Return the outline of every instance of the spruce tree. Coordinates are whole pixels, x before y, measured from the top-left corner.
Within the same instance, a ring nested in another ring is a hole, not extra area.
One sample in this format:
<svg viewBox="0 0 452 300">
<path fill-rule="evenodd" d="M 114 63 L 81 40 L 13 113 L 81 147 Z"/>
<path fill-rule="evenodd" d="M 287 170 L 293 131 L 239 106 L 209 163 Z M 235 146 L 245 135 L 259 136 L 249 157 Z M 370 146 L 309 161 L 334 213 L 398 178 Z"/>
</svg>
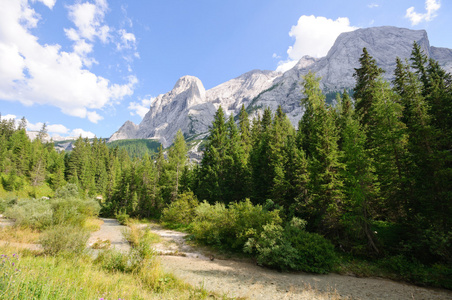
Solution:
<svg viewBox="0 0 452 300">
<path fill-rule="evenodd" d="M 353 75 L 356 79 L 356 84 L 354 88 L 354 98 L 356 101 L 356 110 L 362 124 L 367 125 L 372 122 L 372 114 L 370 111 L 373 101 L 373 93 L 375 84 L 384 71 L 378 67 L 375 60 L 369 54 L 366 48 L 363 48 L 363 53 L 359 60 L 360 64 L 360 68 L 355 68 L 355 72 Z"/>
<path fill-rule="evenodd" d="M 309 189 L 309 197 L 306 197 L 305 212 L 308 223 L 311 229 L 315 229 L 325 234 L 332 235 L 336 235 L 338 230 L 339 220 L 343 198 L 342 187 L 343 183 L 340 177 L 340 171 L 343 167 L 339 160 L 340 154 L 338 147 L 338 133 L 336 129 L 334 111 L 326 106 L 325 101 L 325 97 L 319 87 L 319 80 L 313 73 L 309 72 L 304 78 L 303 85 L 303 89 L 305 96 L 302 100 L 302 104 L 305 108 L 305 113 L 302 118 L 299 130 L 303 133 L 302 138 L 306 137 L 307 141 L 302 141 L 302 145 L 306 145 L 308 151 Z"/>
</svg>

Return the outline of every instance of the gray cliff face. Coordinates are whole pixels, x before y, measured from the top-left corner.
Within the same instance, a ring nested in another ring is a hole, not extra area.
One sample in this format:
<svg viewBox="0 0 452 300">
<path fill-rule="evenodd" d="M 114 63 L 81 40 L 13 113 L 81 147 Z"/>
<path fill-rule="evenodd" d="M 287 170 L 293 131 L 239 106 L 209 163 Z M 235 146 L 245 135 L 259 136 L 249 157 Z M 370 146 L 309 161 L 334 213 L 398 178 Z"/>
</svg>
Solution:
<svg viewBox="0 0 452 300">
<path fill-rule="evenodd" d="M 352 32 L 342 33 L 337 39 L 327 56 L 314 61 L 310 64 L 304 62 L 310 58 L 305 57 L 295 66 L 274 81 L 274 88 L 270 91 L 264 93 L 259 97 L 254 114 L 262 113 L 262 108 L 269 107 L 274 110 L 280 105 L 296 127 L 303 113 L 299 100 L 303 97 L 300 84 L 304 76 L 310 71 L 314 72 L 317 76 L 322 78 L 320 82 L 324 92 L 334 92 L 352 88 L 356 84 L 353 75 L 354 69 L 359 67 L 359 60 L 364 46 L 380 67 L 386 71 L 384 78 L 391 81 L 395 67 L 396 58 L 410 58 L 414 40 L 421 45 L 422 49 L 430 55 L 430 47 L 426 32 L 422 29 L 417 31 L 392 27 L 377 27 L 375 28 L 359 29 Z M 448 59 L 452 59 L 452 54 Z"/>
<path fill-rule="evenodd" d="M 357 30 L 341 34 L 325 57 L 319 59 L 305 56 L 291 69 L 284 73 L 269 71 L 253 70 L 206 91 L 198 78 L 191 76 L 185 76 L 179 79 L 171 91 L 163 95 L 159 95 L 152 104 L 149 111 L 138 126 L 128 121 L 111 137 L 110 141 L 120 139 L 132 138 L 157 139 L 166 147 L 170 146 L 178 128 L 188 137 L 203 138 L 212 122 L 215 113 L 220 105 L 227 115 L 237 115 L 243 103 L 252 117 L 263 113 L 264 108 L 269 107 L 274 111 L 280 105 L 296 127 L 303 113 L 300 101 L 302 94 L 300 83 L 305 75 L 310 71 L 321 77 L 321 86 L 324 92 L 335 92 L 353 88 L 356 82 L 353 77 L 354 69 L 359 67 L 359 59 L 362 53 L 362 49 L 366 47 L 369 53 L 377 62 L 378 66 L 385 70 L 384 78 L 388 80 L 392 80 L 396 57 L 406 60 L 410 58 L 414 40 L 418 43 L 427 55 L 436 60 L 448 71 L 452 71 L 452 49 L 430 47 L 427 33 L 423 30 L 414 30 L 392 27 L 377 27 Z"/>
</svg>

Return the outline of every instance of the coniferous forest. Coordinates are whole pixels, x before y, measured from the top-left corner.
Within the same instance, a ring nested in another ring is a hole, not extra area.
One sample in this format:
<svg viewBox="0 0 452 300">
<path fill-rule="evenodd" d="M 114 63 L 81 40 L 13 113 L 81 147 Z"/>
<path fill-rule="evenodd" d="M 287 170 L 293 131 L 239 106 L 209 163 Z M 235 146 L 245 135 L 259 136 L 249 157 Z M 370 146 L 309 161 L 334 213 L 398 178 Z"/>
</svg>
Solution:
<svg viewBox="0 0 452 300">
<path fill-rule="evenodd" d="M 160 218 L 166 222 L 185 224 L 197 239 L 213 246 L 251 253 L 259 262 L 273 267 L 323 273 L 334 269 L 335 252 L 373 259 L 387 258 L 396 272 L 403 272 L 403 264 L 412 263 L 433 266 L 438 263 L 450 276 L 452 252 L 452 77 L 422 52 L 419 45 L 414 44 L 411 59 L 397 60 L 392 83 L 382 80 L 383 71 L 364 48 L 354 75 L 356 83 L 351 96 L 345 91 L 337 96 L 333 104 L 327 105 L 316 74 L 308 73 L 302 82 L 304 114 L 296 130 L 280 107 L 274 114 L 270 109 L 251 121 L 243 106 L 236 122 L 232 116 L 226 118 L 221 108 L 217 111 L 207 139 L 201 164 L 189 163 L 184 135 L 179 131 L 172 146 L 165 151 L 161 147 L 156 155 L 131 158 L 124 149 L 111 148 L 101 139 L 90 140 L 78 138 L 71 153 L 58 153 L 51 143 L 43 143 L 41 138 L 45 131 L 34 141 L 27 139 L 24 122 L 17 125 L 12 121 L 2 120 L 0 127 L 0 157 L 1 193 L 13 192 L 22 197 L 52 196 L 55 190 L 69 183 L 77 185 L 85 197 L 101 196 L 101 214 L 108 216 Z"/>
</svg>

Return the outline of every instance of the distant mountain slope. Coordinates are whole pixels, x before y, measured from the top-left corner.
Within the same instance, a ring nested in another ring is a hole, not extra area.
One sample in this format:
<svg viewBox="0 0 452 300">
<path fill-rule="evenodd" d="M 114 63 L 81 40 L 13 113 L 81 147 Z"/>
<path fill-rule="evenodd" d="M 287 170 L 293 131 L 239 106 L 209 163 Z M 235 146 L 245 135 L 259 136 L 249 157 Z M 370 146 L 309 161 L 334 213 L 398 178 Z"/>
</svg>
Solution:
<svg viewBox="0 0 452 300">
<path fill-rule="evenodd" d="M 236 115 L 243 103 L 253 117 L 268 107 L 275 111 L 279 104 L 296 127 L 303 113 L 300 103 L 302 96 L 300 84 L 304 75 L 311 71 L 322 77 L 321 85 L 325 93 L 331 93 L 353 88 L 355 81 L 353 77 L 354 68 L 359 67 L 359 58 L 364 47 L 376 60 L 378 65 L 386 71 L 384 77 L 388 80 L 392 79 L 396 56 L 405 59 L 410 57 L 413 44 L 416 41 L 428 56 L 438 61 L 448 72 L 452 71 L 452 49 L 431 47 L 425 30 L 414 30 L 392 27 L 376 27 L 357 30 L 341 34 L 325 57 L 318 59 L 305 56 L 291 69 L 284 73 L 269 71 L 253 70 L 206 91 L 202 83 L 198 78 L 191 76 L 185 76 L 179 79 L 171 91 L 163 95 L 159 95 L 152 104 L 149 111 L 138 126 L 128 120 L 116 133 L 111 136 L 110 141 L 125 139 L 158 139 L 166 148 L 170 145 L 178 129 L 182 131 L 187 138 L 203 139 L 212 121 L 215 112 L 221 105 L 227 115 Z"/>
</svg>

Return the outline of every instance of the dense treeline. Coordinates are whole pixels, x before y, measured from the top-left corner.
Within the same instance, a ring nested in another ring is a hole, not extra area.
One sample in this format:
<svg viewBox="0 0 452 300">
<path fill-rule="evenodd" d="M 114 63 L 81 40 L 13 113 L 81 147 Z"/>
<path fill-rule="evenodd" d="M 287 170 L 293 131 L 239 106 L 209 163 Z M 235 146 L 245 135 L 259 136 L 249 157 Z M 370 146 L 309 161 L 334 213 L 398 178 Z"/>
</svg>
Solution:
<svg viewBox="0 0 452 300">
<path fill-rule="evenodd" d="M 381 78 L 383 72 L 364 48 L 359 67 L 355 71 L 356 85 L 354 89 L 354 100 L 345 92 L 337 96 L 335 105 L 327 105 L 319 85 L 319 79 L 309 72 L 302 83 L 305 96 L 302 101 L 305 112 L 296 131 L 280 107 L 273 116 L 269 108 L 250 125 L 246 111 L 242 108 L 237 127 L 232 118 L 226 121 L 221 107 L 216 113 L 201 165 L 196 171 L 191 187 L 199 199 L 206 199 L 210 202 L 232 203 L 246 198 L 269 209 L 280 209 L 288 221 L 294 216 L 307 221 L 307 230 L 324 235 L 345 251 L 368 255 L 404 254 L 425 262 L 441 261 L 451 263 L 452 234 L 452 78 L 435 61 L 427 59 L 415 43 L 411 59 L 406 61 L 398 59 L 392 86 Z"/>
<path fill-rule="evenodd" d="M 415 43 L 410 61 L 398 60 L 392 85 L 382 79 L 382 71 L 364 48 L 359 67 L 355 71 L 356 84 L 352 97 L 345 91 L 336 97 L 334 105 L 327 104 L 314 73 L 306 75 L 302 84 L 304 97 L 301 101 L 305 112 L 296 130 L 280 107 L 274 114 L 269 109 L 250 122 L 247 112 L 243 106 L 236 123 L 231 115 L 227 120 L 221 107 L 216 113 L 200 165 L 189 165 L 184 135 L 179 131 L 171 148 L 164 152 L 161 147 L 156 155 L 131 158 L 124 149 L 110 148 L 100 139 L 78 139 L 71 153 L 57 153 L 51 144 L 42 143 L 40 137 L 31 142 L 26 136 L 24 122 L 17 127 L 12 121 L 2 121 L 0 127 L 0 171 L 2 187 L 5 191 L 28 190 L 30 195 L 37 197 L 53 191 L 69 182 L 75 184 L 88 196 L 102 195 L 102 214 L 159 217 L 163 210 L 181 198 L 187 198 L 192 213 L 196 211 L 197 199 L 207 201 L 199 206 L 198 213 L 208 211 L 222 216 L 228 206 L 239 217 L 245 210 L 256 211 L 256 216 L 265 216 L 274 211 L 277 218 L 266 225 L 263 234 L 305 237 L 305 232 L 294 228 L 305 228 L 308 232 L 320 234 L 334 243 L 338 249 L 355 254 L 376 257 L 399 254 L 428 263 L 436 262 L 451 263 L 452 234 L 452 78 L 435 61 L 427 59 Z M 303 225 L 291 226 L 292 221 Z"/>
<path fill-rule="evenodd" d="M 118 140 L 107 143 L 107 146 L 111 149 L 117 148 L 125 149 L 131 158 L 135 158 L 136 157 L 141 158 L 146 154 L 149 156 L 151 156 L 158 152 L 159 145 L 161 144 L 157 141 L 145 139 L 129 139 L 127 140 Z"/>
</svg>

